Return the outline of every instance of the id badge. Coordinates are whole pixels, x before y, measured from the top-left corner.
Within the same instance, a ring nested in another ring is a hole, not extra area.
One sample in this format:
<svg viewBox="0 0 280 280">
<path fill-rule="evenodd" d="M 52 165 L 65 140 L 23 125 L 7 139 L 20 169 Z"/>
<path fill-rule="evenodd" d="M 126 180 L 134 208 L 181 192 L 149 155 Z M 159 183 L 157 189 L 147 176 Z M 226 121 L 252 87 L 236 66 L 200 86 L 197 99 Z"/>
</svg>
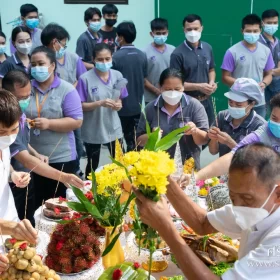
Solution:
<svg viewBox="0 0 280 280">
<path fill-rule="evenodd" d="M 40 130 L 38 129 L 34 129 L 33 133 L 35 136 L 39 136 L 40 134 Z"/>
</svg>

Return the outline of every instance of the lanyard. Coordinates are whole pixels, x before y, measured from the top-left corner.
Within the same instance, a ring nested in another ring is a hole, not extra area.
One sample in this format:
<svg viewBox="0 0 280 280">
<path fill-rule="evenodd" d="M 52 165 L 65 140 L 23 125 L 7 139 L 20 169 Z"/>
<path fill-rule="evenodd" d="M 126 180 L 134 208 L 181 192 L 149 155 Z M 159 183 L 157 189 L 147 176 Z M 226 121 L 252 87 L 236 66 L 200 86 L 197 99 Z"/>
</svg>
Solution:
<svg viewBox="0 0 280 280">
<path fill-rule="evenodd" d="M 38 116 L 38 118 L 40 118 L 40 114 L 44 104 L 48 96 L 48 93 L 46 93 L 41 103 L 39 103 L 39 95 L 38 90 L 35 90 L 36 100 L 36 104 Z"/>
</svg>

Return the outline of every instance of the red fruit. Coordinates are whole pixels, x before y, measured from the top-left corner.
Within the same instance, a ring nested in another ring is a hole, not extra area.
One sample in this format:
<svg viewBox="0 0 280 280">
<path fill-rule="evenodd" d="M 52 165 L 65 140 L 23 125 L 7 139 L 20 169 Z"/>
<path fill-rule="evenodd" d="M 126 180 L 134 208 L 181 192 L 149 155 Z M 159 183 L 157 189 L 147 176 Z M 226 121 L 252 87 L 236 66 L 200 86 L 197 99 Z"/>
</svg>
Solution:
<svg viewBox="0 0 280 280">
<path fill-rule="evenodd" d="M 92 267 L 93 267 L 93 265 L 98 261 L 95 260 L 91 260 L 93 261 L 89 261 L 87 264 L 87 267 L 88 269 Z"/>
<path fill-rule="evenodd" d="M 17 241 L 17 239 L 13 238 L 12 237 L 9 241 L 13 246 Z"/>
<path fill-rule="evenodd" d="M 58 242 L 56 246 L 56 250 L 59 251 L 63 248 L 64 243 L 65 242 L 61 240 L 59 241 Z"/>
<path fill-rule="evenodd" d="M 140 267 L 140 264 L 137 262 L 134 263 L 134 268 L 137 269 Z"/>
<path fill-rule="evenodd" d="M 90 234 L 86 237 L 86 241 L 91 244 L 95 244 L 97 240 L 95 235 L 94 234 Z"/>
<path fill-rule="evenodd" d="M 87 235 L 90 231 L 90 230 L 89 226 L 83 223 L 80 225 L 80 233 L 84 235 Z"/>
<path fill-rule="evenodd" d="M 88 191 L 85 195 L 88 200 L 91 201 L 93 199 L 93 195 L 91 191 Z"/>
<path fill-rule="evenodd" d="M 60 204 L 61 203 L 65 201 L 66 203 L 67 199 L 60 196 L 59 199 Z"/>
<path fill-rule="evenodd" d="M 71 263 L 71 259 L 68 257 L 62 257 L 59 259 L 59 263 L 62 265 L 70 265 Z"/>
<path fill-rule="evenodd" d="M 92 247 L 88 245 L 84 245 L 81 247 L 81 251 L 86 254 L 92 252 Z"/>
<path fill-rule="evenodd" d="M 19 247 L 19 249 L 24 250 L 28 249 L 27 248 L 27 243 L 22 243 Z"/>
<path fill-rule="evenodd" d="M 76 212 L 74 212 L 72 216 L 73 219 L 75 220 L 81 218 L 82 216 L 80 213 Z"/>
<path fill-rule="evenodd" d="M 59 215 L 61 212 L 61 210 L 59 208 L 55 207 L 54 210 L 55 214 Z"/>
<path fill-rule="evenodd" d="M 54 267 L 54 263 L 52 258 L 50 258 L 52 257 L 48 255 L 45 260 L 46 265 L 50 268 L 52 269 Z"/>
<path fill-rule="evenodd" d="M 76 244 L 80 245 L 83 241 L 84 243 L 84 237 L 82 235 L 79 235 L 75 236 L 73 240 L 75 244 Z"/>
<path fill-rule="evenodd" d="M 73 270 L 73 268 L 71 264 L 67 265 L 63 265 L 61 269 L 62 272 L 66 274 L 70 274 Z"/>
<path fill-rule="evenodd" d="M 87 260 L 86 262 L 85 258 L 81 257 L 77 257 L 74 262 L 74 266 L 77 267 L 83 268 L 83 269 L 87 267 Z"/>
<path fill-rule="evenodd" d="M 62 249 L 60 252 L 61 257 L 69 257 L 71 254 L 71 250 L 67 249 Z"/>
<path fill-rule="evenodd" d="M 82 255 L 82 251 L 80 249 L 76 248 L 73 250 L 73 255 L 77 257 Z"/>
<path fill-rule="evenodd" d="M 112 276 L 113 280 L 117 280 L 121 279 L 121 278 L 123 274 L 122 270 L 118 269 L 114 270 L 114 271 Z"/>
</svg>

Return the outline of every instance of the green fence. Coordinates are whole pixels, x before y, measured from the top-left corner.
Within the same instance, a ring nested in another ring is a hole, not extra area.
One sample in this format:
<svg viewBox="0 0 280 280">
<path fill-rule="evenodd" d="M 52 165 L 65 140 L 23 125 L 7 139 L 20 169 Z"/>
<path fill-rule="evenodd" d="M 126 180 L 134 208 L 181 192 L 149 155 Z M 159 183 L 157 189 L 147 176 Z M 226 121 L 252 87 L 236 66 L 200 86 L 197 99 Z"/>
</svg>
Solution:
<svg viewBox="0 0 280 280">
<path fill-rule="evenodd" d="M 159 16 L 168 19 L 169 23 L 169 36 L 168 43 L 177 46 L 185 39 L 182 25 L 183 18 L 188 14 L 194 13 L 199 15 L 202 17 L 204 28 L 202 39 L 212 45 L 214 53 L 216 65 L 217 81 L 219 81 L 217 92 L 215 94 L 217 109 L 219 111 L 227 107 L 227 101 L 223 95 L 228 89 L 228 88 L 221 83 L 221 72 L 220 68 L 225 51 L 231 46 L 242 39 L 241 28 L 241 19 L 252 11 L 261 16 L 261 14 L 264 10 L 274 8 L 280 12 L 280 0 L 199 0 L 172 0 L 155 0 L 155 16 Z M 280 29 L 278 33 L 280 37 Z"/>
</svg>

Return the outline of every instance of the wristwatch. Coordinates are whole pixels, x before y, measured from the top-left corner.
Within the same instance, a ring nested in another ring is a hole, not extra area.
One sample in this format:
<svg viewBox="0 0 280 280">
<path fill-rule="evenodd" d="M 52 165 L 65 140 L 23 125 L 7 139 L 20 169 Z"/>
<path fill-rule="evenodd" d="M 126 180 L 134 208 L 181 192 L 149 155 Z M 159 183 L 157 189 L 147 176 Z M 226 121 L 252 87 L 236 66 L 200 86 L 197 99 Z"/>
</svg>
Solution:
<svg viewBox="0 0 280 280">
<path fill-rule="evenodd" d="M 267 87 L 267 83 L 263 81 L 261 82 L 266 85 L 264 86 Z"/>
</svg>

